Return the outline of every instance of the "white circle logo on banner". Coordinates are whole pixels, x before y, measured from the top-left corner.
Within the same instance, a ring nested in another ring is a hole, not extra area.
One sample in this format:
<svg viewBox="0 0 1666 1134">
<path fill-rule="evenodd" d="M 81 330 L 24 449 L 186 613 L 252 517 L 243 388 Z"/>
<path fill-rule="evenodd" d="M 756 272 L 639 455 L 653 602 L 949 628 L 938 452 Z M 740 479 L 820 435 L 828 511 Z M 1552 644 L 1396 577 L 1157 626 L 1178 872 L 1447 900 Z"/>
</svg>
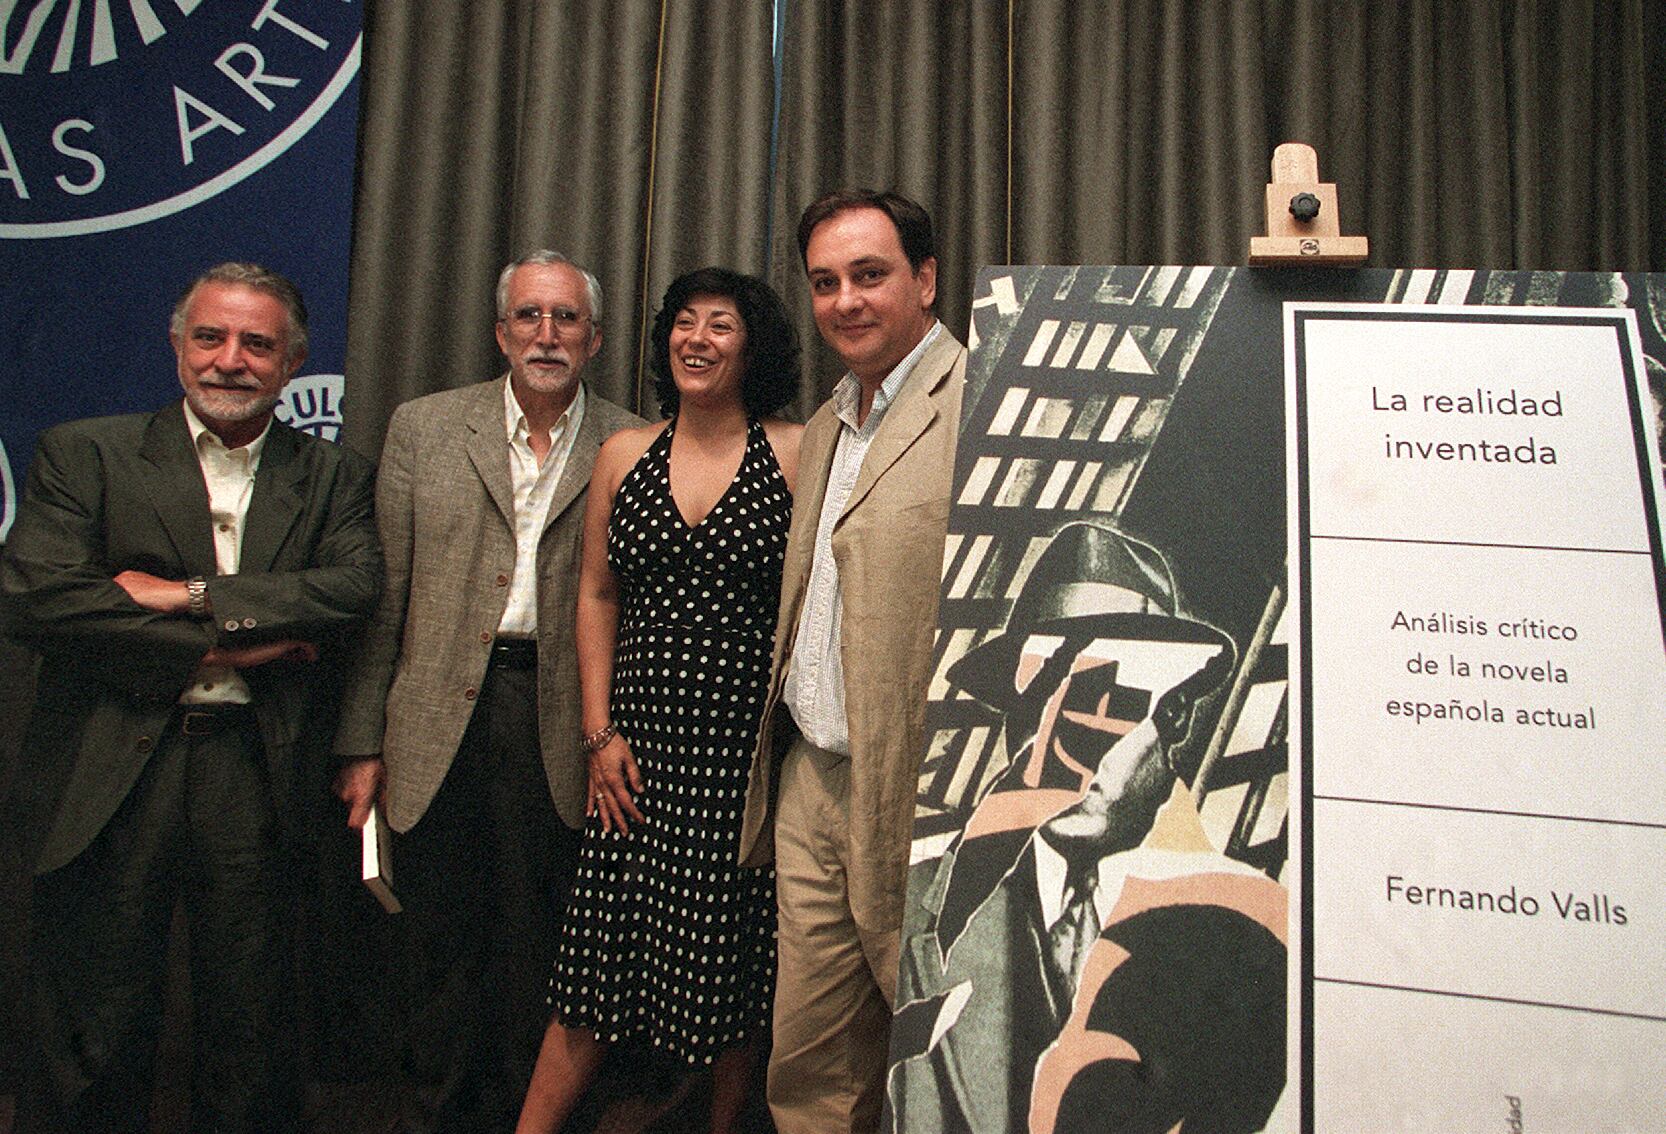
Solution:
<svg viewBox="0 0 1666 1134">
<path fill-rule="evenodd" d="M 15 489 L 10 463 L 3 442 L 0 442 L 0 543 L 4 543 L 15 515 L 16 503 Z"/>
<path fill-rule="evenodd" d="M 211 4 L 190 0 L 0 0 L 0 239 L 60 237 L 102 232 L 137 225 L 187 209 L 239 183 L 293 147 L 333 106 L 357 73 L 360 55 L 360 12 L 354 3 L 306 4 L 296 0 L 252 0 Z"/>
<path fill-rule="evenodd" d="M 341 423 L 341 397 L 344 386 L 344 376 L 339 374 L 315 374 L 296 377 L 286 386 L 274 411 L 276 420 L 329 441 L 336 440 Z"/>
</svg>

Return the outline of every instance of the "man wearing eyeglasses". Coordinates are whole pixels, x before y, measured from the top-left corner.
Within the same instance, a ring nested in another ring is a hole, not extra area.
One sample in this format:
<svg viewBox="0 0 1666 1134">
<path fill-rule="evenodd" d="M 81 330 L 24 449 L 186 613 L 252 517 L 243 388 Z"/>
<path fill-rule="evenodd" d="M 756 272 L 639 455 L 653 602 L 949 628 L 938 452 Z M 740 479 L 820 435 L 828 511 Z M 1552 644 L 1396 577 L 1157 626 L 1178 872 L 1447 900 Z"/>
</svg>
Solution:
<svg viewBox="0 0 1666 1134">
<path fill-rule="evenodd" d="M 375 605 L 382 574 L 372 514 L 372 468 L 362 457 L 272 420 L 274 405 L 308 354 L 306 312 L 294 283 L 258 265 L 224 262 L 196 279 L 174 308 L 170 333 L 184 398 L 157 412 L 72 421 L 43 434 L 0 570 L 13 631 L 39 649 L 43 662 L 17 783 L 25 853 L 32 869 L 31 995 L 38 1065 L 20 1099 L 18 1130 L 144 1132 L 162 1014 L 166 944 L 177 901 L 189 928 L 195 1129 L 243 1132 L 289 1130 L 300 1117 L 298 1071 L 284 997 L 291 953 L 291 879 L 306 825 L 310 729 L 329 693 L 321 674 Z"/>
<path fill-rule="evenodd" d="M 344 762 L 337 789 L 361 827 L 379 790 L 394 833 L 394 886 L 409 916 L 409 978 L 414 984 L 406 1061 L 434 1131 L 499 1130 L 512 1126 L 546 1025 L 550 954 L 576 859 L 585 782 L 573 622 L 584 497 L 598 447 L 611 433 L 642 420 L 585 390 L 581 374 L 602 343 L 600 286 L 592 275 L 560 254 L 544 249 L 510 263 L 499 276 L 495 334 L 510 367 L 500 379 L 418 398 L 397 408 L 388 426 L 377 486 L 377 520 L 387 552 L 387 587 L 348 685 L 336 750 Z"/>
</svg>

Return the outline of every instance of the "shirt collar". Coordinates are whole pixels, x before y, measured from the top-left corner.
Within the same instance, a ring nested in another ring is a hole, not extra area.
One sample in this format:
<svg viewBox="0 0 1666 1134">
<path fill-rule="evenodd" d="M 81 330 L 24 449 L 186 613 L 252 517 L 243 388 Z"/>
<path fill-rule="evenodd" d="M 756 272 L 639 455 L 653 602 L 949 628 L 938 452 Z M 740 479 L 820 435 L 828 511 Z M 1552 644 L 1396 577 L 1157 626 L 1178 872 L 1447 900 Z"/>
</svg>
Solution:
<svg viewBox="0 0 1666 1134">
<path fill-rule="evenodd" d="M 187 400 L 182 400 L 186 424 L 196 450 L 200 453 L 204 445 L 215 446 L 227 453 L 246 452 L 251 471 L 257 466 L 272 426 L 272 418 L 268 417 L 267 423 L 258 436 L 248 444 L 235 450 L 228 448 L 219 437 L 208 428 L 194 411 Z"/>
<path fill-rule="evenodd" d="M 510 444 L 525 442 L 529 432 L 527 420 L 514 392 L 512 380 L 504 378 L 505 423 L 506 433 Z M 569 424 L 582 414 L 586 395 L 584 385 L 581 381 L 572 400 L 551 428 L 552 442 L 563 435 Z"/>
<path fill-rule="evenodd" d="M 860 393 L 860 382 L 851 371 L 847 371 L 835 388 L 832 397 L 834 412 L 842 421 L 853 429 L 877 427 L 877 423 L 896 396 L 922 357 L 936 340 L 942 330 L 943 322 L 934 318 L 931 326 L 919 342 L 892 370 L 882 382 L 873 400 L 866 423 L 861 428 L 856 424 Z"/>
</svg>

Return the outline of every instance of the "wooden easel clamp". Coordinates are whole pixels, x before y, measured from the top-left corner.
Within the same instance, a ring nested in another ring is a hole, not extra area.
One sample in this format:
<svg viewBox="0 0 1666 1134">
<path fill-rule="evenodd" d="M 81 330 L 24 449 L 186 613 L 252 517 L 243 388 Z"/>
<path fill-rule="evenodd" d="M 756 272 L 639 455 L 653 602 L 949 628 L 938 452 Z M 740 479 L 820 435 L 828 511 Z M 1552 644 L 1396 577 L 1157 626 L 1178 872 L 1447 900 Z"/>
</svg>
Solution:
<svg viewBox="0 0 1666 1134">
<path fill-rule="evenodd" d="M 1363 236 L 1341 236 L 1335 184 L 1319 182 L 1317 156 L 1312 146 L 1291 142 L 1276 147 L 1271 163 L 1272 181 L 1266 187 L 1266 236 L 1251 237 L 1248 263 L 1253 266 L 1309 264 L 1346 265 L 1362 263 L 1368 256 L 1368 239 Z"/>
</svg>

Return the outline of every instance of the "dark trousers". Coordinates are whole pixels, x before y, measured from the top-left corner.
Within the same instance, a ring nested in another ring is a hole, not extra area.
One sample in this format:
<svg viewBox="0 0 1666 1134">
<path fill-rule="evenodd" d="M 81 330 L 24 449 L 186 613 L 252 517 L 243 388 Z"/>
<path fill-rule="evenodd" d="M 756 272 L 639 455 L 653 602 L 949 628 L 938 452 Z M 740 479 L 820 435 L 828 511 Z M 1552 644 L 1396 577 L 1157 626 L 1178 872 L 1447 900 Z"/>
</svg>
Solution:
<svg viewBox="0 0 1666 1134">
<path fill-rule="evenodd" d="M 576 865 L 579 833 L 565 826 L 554 810 L 540 753 L 535 670 L 490 669 L 466 733 L 441 788 L 418 824 L 394 843 L 394 886 L 406 908 L 412 986 L 407 1069 L 419 1085 L 432 1131 L 505 1131 L 514 1125 L 550 1012 L 547 997 L 557 933 Z"/>
<path fill-rule="evenodd" d="M 252 712 L 242 722 L 207 735 L 184 736 L 176 715 L 128 797 L 96 840 L 70 864 L 34 880 L 30 950 L 31 1009 L 38 1038 L 37 1065 L 21 1101 L 19 1131 L 140 1132 L 145 1131 L 163 1002 L 167 937 L 176 903 L 183 901 L 188 927 L 192 1014 L 192 1130 L 222 1132 L 289 1130 L 299 1114 L 292 1036 L 282 1008 L 290 948 L 278 826 Z"/>
</svg>

